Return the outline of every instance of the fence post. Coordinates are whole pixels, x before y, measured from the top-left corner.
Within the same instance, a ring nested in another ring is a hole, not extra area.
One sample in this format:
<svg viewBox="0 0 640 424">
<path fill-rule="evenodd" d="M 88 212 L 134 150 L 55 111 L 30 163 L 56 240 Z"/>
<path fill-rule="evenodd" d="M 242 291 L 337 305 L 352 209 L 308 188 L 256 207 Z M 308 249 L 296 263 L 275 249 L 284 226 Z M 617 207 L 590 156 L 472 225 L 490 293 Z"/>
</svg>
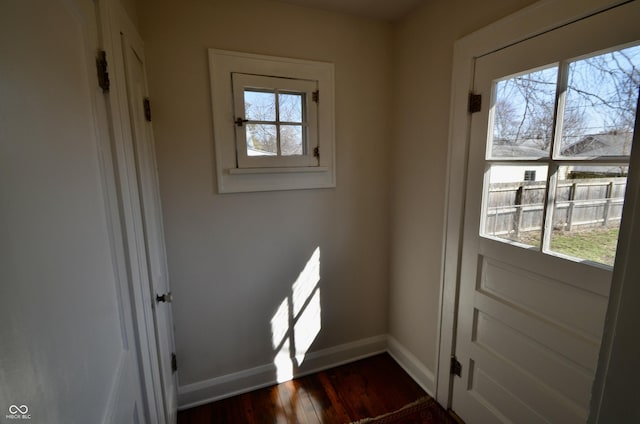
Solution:
<svg viewBox="0 0 640 424">
<path fill-rule="evenodd" d="M 606 193 L 606 202 L 604 208 L 603 226 L 607 226 L 609 222 L 609 213 L 610 213 L 612 198 L 614 181 L 610 181 L 607 186 Z"/>
<path fill-rule="evenodd" d="M 523 185 L 520 185 L 517 190 L 515 196 L 515 208 L 514 227 L 515 237 L 519 237 L 520 233 L 520 229 L 522 222 L 522 204 L 524 188 Z"/>
<path fill-rule="evenodd" d="M 575 182 L 571 185 L 569 193 L 569 205 L 567 213 L 567 221 L 566 230 L 571 232 L 572 228 L 573 215 L 574 209 L 575 199 L 577 188 L 577 183 Z"/>
</svg>

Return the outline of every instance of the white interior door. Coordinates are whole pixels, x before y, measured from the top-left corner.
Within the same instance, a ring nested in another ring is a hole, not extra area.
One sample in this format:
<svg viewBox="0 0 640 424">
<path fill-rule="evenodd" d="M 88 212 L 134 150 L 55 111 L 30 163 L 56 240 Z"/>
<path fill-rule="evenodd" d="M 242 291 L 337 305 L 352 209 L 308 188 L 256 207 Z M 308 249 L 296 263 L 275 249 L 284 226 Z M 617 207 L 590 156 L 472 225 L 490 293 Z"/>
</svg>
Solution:
<svg viewBox="0 0 640 424">
<path fill-rule="evenodd" d="M 141 42 L 135 34 L 121 32 L 122 49 L 124 57 L 130 118 L 142 215 L 148 271 L 153 308 L 153 321 L 161 384 L 167 422 L 172 423 L 177 420 L 177 390 L 172 319 L 170 306 L 172 298 L 169 286 L 161 208 L 155 151 L 151 123 L 151 114 L 146 81 L 143 51 Z"/>
<path fill-rule="evenodd" d="M 637 53 L 624 50 L 640 41 L 639 2 L 632 2 L 477 59 L 473 90 L 483 95 L 483 107 L 472 119 L 460 282 L 456 356 L 462 367 L 459 378 L 454 378 L 452 409 L 468 423 L 512 422 L 519 423 L 573 423 L 586 422 L 610 287 L 612 258 L 590 257 L 595 238 L 576 250 L 576 234 L 604 233 L 618 226 L 632 135 L 623 130 L 623 114 L 631 111 L 633 125 L 638 89 L 638 67 L 640 57 L 624 64 L 615 61 Z M 634 106 L 615 104 L 599 90 L 617 87 L 608 79 L 585 78 L 587 64 L 596 70 L 589 76 L 610 73 L 609 65 L 635 79 L 632 85 Z M 619 113 L 594 118 L 593 111 L 604 106 Z M 601 184 L 602 195 L 593 194 Z"/>
<path fill-rule="evenodd" d="M 173 357 L 174 347 L 169 288 L 157 174 L 151 124 L 145 117 L 145 101 L 147 94 L 143 49 L 143 44 L 135 27 L 117 0 L 105 0 L 100 11 L 105 24 L 102 28 L 111 82 L 109 94 L 112 113 L 111 122 L 114 139 L 112 147 L 118 180 L 118 190 L 127 254 L 128 268 L 134 311 L 142 379 L 147 406 L 148 421 L 155 423 L 175 423 L 177 419 L 177 388 Z M 167 295 L 159 301 L 156 296 Z"/>
</svg>

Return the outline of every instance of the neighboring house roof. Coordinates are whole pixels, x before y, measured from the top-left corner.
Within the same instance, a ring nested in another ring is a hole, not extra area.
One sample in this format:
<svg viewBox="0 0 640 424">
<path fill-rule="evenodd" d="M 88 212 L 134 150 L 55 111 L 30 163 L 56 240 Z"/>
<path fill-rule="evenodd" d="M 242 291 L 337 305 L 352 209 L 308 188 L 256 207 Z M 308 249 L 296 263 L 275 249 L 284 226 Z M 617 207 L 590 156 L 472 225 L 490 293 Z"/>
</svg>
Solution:
<svg viewBox="0 0 640 424">
<path fill-rule="evenodd" d="M 632 139 L 632 133 L 616 133 L 612 134 L 597 134 L 584 136 L 576 142 L 565 147 L 561 151 L 562 155 L 571 156 L 621 156 L 630 154 Z"/>
<path fill-rule="evenodd" d="M 524 157 L 528 158 L 547 157 L 550 155 L 547 151 L 540 149 L 540 142 L 535 140 L 527 140 L 521 143 L 517 144 L 502 143 L 498 140 L 494 140 L 494 144 L 492 148 L 492 156 L 497 157 Z"/>
<path fill-rule="evenodd" d="M 630 154 L 632 142 L 632 133 L 626 133 L 603 134 L 597 134 L 587 135 L 579 138 L 577 142 L 564 146 L 561 151 L 562 156 L 624 156 Z M 548 157 L 549 152 L 540 148 L 543 144 L 541 140 L 529 139 L 516 144 L 501 140 L 494 140 L 494 144 L 492 148 L 492 156 L 497 157 L 525 157 L 529 158 L 542 157 Z"/>
</svg>

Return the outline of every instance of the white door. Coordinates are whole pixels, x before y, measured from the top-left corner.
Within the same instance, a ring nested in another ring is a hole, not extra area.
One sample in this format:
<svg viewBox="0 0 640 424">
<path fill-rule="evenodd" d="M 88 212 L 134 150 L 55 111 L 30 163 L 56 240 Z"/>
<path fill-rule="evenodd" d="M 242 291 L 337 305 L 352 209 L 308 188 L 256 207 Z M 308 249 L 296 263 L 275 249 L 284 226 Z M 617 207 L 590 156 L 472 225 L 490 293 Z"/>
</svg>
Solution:
<svg viewBox="0 0 640 424">
<path fill-rule="evenodd" d="M 609 292 L 613 260 L 624 193 L 640 75 L 640 49 L 633 46 L 640 40 L 640 4 L 632 2 L 476 59 L 473 91 L 482 95 L 482 110 L 472 116 L 455 354 L 461 365 L 460 377 L 454 377 L 452 408 L 467 423 L 513 422 L 518 423 L 578 423 L 586 421 Z"/>
<path fill-rule="evenodd" d="M 0 4 L 0 253 L 0 267 L 2 271 L 0 321 L 0 417 L 18 412 L 29 416 L 29 422 L 50 423 L 147 423 L 136 345 L 112 160 L 105 96 L 97 83 L 96 54 L 99 48 L 96 2 L 89 0 L 4 1 Z"/>
<path fill-rule="evenodd" d="M 135 317 L 140 346 L 141 363 L 150 421 L 161 423 L 175 423 L 177 419 L 177 380 L 175 365 L 173 330 L 170 304 L 171 296 L 169 286 L 156 161 L 147 92 L 143 44 L 134 25 L 118 2 L 111 1 L 100 11 L 109 24 L 102 27 L 109 61 L 108 69 L 112 77 L 110 92 L 111 107 L 118 113 L 112 113 L 112 131 L 116 134 L 113 147 L 119 179 L 119 191 L 128 251 L 129 269 L 135 303 Z"/>
<path fill-rule="evenodd" d="M 176 365 L 171 309 L 170 304 L 172 299 L 169 284 L 159 190 L 156 160 L 151 123 L 151 113 L 148 95 L 142 46 L 135 34 L 121 32 L 121 36 L 126 74 L 127 89 L 132 135 L 141 205 L 151 295 L 153 300 L 153 318 L 161 385 L 168 424 L 177 421 L 177 392 Z"/>
</svg>

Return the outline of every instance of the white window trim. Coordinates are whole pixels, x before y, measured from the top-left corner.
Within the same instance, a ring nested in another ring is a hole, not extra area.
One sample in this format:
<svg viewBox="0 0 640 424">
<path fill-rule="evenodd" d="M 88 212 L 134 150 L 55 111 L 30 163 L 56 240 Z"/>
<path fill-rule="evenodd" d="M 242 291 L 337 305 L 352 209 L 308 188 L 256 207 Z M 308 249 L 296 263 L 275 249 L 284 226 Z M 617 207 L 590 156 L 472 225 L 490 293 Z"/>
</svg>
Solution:
<svg viewBox="0 0 640 424">
<path fill-rule="evenodd" d="M 335 166 L 334 77 L 334 65 L 329 63 L 260 55 L 214 49 L 209 49 L 209 55 L 216 162 L 217 185 L 219 193 L 322 188 L 336 187 Z M 319 158 L 317 166 L 277 167 L 238 167 L 235 116 L 233 94 L 232 73 L 246 74 L 317 81 L 319 93 L 318 112 L 318 138 Z"/>
</svg>

